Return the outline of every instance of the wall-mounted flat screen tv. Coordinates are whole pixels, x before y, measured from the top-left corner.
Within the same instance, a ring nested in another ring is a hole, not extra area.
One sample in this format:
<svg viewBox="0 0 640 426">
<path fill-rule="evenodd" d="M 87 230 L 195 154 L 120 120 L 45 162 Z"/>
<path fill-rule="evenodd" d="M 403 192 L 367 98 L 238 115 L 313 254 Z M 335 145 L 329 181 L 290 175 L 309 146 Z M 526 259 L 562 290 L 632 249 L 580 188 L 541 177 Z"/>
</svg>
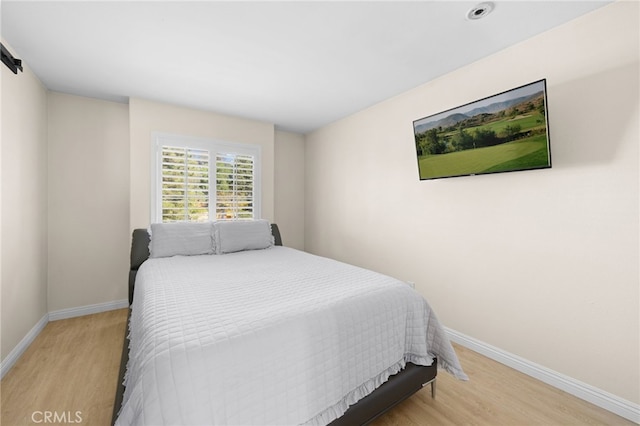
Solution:
<svg viewBox="0 0 640 426">
<path fill-rule="evenodd" d="M 551 168 L 551 160 L 546 89 L 546 79 L 538 81 L 442 112 L 419 119 L 413 122 L 416 150 L 420 179 L 425 180 L 452 177 L 547 168 Z"/>
</svg>

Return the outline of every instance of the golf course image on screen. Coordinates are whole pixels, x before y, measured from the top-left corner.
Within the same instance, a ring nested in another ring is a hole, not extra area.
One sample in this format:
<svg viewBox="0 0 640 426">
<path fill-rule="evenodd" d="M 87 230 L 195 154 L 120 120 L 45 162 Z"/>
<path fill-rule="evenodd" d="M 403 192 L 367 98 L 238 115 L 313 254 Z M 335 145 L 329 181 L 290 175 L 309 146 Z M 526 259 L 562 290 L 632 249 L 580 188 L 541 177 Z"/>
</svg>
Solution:
<svg viewBox="0 0 640 426">
<path fill-rule="evenodd" d="M 545 80 L 536 82 L 415 121 L 414 126 L 415 144 L 420 176 L 420 180 L 470 175 L 545 168 L 551 167 L 547 119 L 547 109 Z"/>
</svg>

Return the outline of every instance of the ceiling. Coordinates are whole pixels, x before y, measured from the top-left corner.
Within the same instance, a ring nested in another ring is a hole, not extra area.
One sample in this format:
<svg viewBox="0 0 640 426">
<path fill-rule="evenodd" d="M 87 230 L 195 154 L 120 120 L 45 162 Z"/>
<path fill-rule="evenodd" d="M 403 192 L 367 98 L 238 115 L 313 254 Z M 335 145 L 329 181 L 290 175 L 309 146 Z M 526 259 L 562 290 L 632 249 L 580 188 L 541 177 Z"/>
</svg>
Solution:
<svg viewBox="0 0 640 426">
<path fill-rule="evenodd" d="M 126 103 L 131 96 L 274 123 L 278 129 L 306 133 L 408 90 L 602 6 L 611 1 L 495 1 L 493 11 L 481 20 L 466 20 L 466 13 L 480 2 L 456 1 L 289 1 L 285 2 L 207 1 L 101 1 L 1 1 L 1 36 L 9 44 L 13 54 L 24 61 L 50 90 Z"/>
</svg>

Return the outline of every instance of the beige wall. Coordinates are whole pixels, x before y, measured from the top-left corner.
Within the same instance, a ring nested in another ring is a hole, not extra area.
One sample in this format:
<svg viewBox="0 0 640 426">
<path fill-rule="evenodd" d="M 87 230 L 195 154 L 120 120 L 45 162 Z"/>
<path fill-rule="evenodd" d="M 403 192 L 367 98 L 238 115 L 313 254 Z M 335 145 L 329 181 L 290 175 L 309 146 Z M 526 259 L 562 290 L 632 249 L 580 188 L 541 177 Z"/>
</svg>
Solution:
<svg viewBox="0 0 640 426">
<path fill-rule="evenodd" d="M 5 358 L 47 312 L 47 284 L 46 280 L 47 260 L 47 115 L 46 90 L 26 64 L 23 71 L 16 75 L 1 64 L 1 96 L 2 110 L 1 133 L 1 215 L 0 238 L 2 247 L 0 289 L 1 295 L 1 360 Z M 3 44 L 13 51 L 3 39 Z"/>
<path fill-rule="evenodd" d="M 274 128 L 273 124 L 266 123 L 171 105 L 131 97 L 129 106 L 130 116 L 130 197 L 130 228 L 148 227 L 150 220 L 150 150 L 153 132 L 158 132 L 227 141 L 260 145 L 262 149 L 262 195 L 261 212 L 263 218 L 273 220 L 274 214 Z"/>
<path fill-rule="evenodd" d="M 450 328 L 635 403 L 639 403 L 639 183 L 639 3 L 617 2 L 314 132 L 306 137 L 305 248 L 310 251 L 377 270 L 414 283 Z M 547 78 L 553 169 L 419 182 L 411 121 L 542 78 Z"/>
<path fill-rule="evenodd" d="M 147 227 L 149 218 L 149 148 L 153 131 L 258 144 L 262 146 L 263 195 L 262 216 L 271 220 L 278 219 L 287 245 L 303 248 L 303 174 L 304 148 L 302 135 L 274 131 L 274 125 L 137 99 L 127 105 L 47 91 L 26 67 L 24 74 L 15 76 L 2 66 L 2 189 L 1 206 L 2 345 L 3 359 L 41 318 L 48 312 L 119 301 L 127 298 L 127 277 L 131 227 Z M 279 191 L 275 191 L 276 167 Z M 19 204 L 22 209 L 8 207 Z"/>
<path fill-rule="evenodd" d="M 49 187 L 48 292 L 49 311 L 53 311 L 127 299 L 129 232 L 129 139 L 128 106 L 123 104 L 51 92 L 48 97 L 49 129 Z"/>
<path fill-rule="evenodd" d="M 274 220 L 279 226 L 283 239 L 283 244 L 300 250 L 304 250 L 304 137 L 299 134 L 281 131 L 275 131 L 275 204 Z"/>
</svg>

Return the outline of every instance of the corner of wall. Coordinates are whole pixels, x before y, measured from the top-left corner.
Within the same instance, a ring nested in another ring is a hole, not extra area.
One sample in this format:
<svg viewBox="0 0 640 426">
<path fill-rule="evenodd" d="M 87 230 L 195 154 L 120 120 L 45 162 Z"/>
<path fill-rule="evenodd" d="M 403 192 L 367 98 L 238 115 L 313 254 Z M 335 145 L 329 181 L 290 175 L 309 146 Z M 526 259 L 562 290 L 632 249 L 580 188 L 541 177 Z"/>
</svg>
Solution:
<svg viewBox="0 0 640 426">
<path fill-rule="evenodd" d="M 0 164 L 0 273 L 1 359 L 5 359 L 19 344 L 29 332 L 47 313 L 47 215 L 47 90 L 27 64 L 23 62 L 24 71 L 14 75 L 6 66 L 1 66 L 1 114 L 2 130 Z M 16 55 L 20 56 L 3 38 L 2 43 Z"/>
<path fill-rule="evenodd" d="M 305 159 L 305 146 L 304 135 L 277 130 L 275 134 L 275 167 L 274 220 L 281 228 L 285 245 L 304 251 L 304 241 L 305 195 L 304 191 Z"/>
</svg>

